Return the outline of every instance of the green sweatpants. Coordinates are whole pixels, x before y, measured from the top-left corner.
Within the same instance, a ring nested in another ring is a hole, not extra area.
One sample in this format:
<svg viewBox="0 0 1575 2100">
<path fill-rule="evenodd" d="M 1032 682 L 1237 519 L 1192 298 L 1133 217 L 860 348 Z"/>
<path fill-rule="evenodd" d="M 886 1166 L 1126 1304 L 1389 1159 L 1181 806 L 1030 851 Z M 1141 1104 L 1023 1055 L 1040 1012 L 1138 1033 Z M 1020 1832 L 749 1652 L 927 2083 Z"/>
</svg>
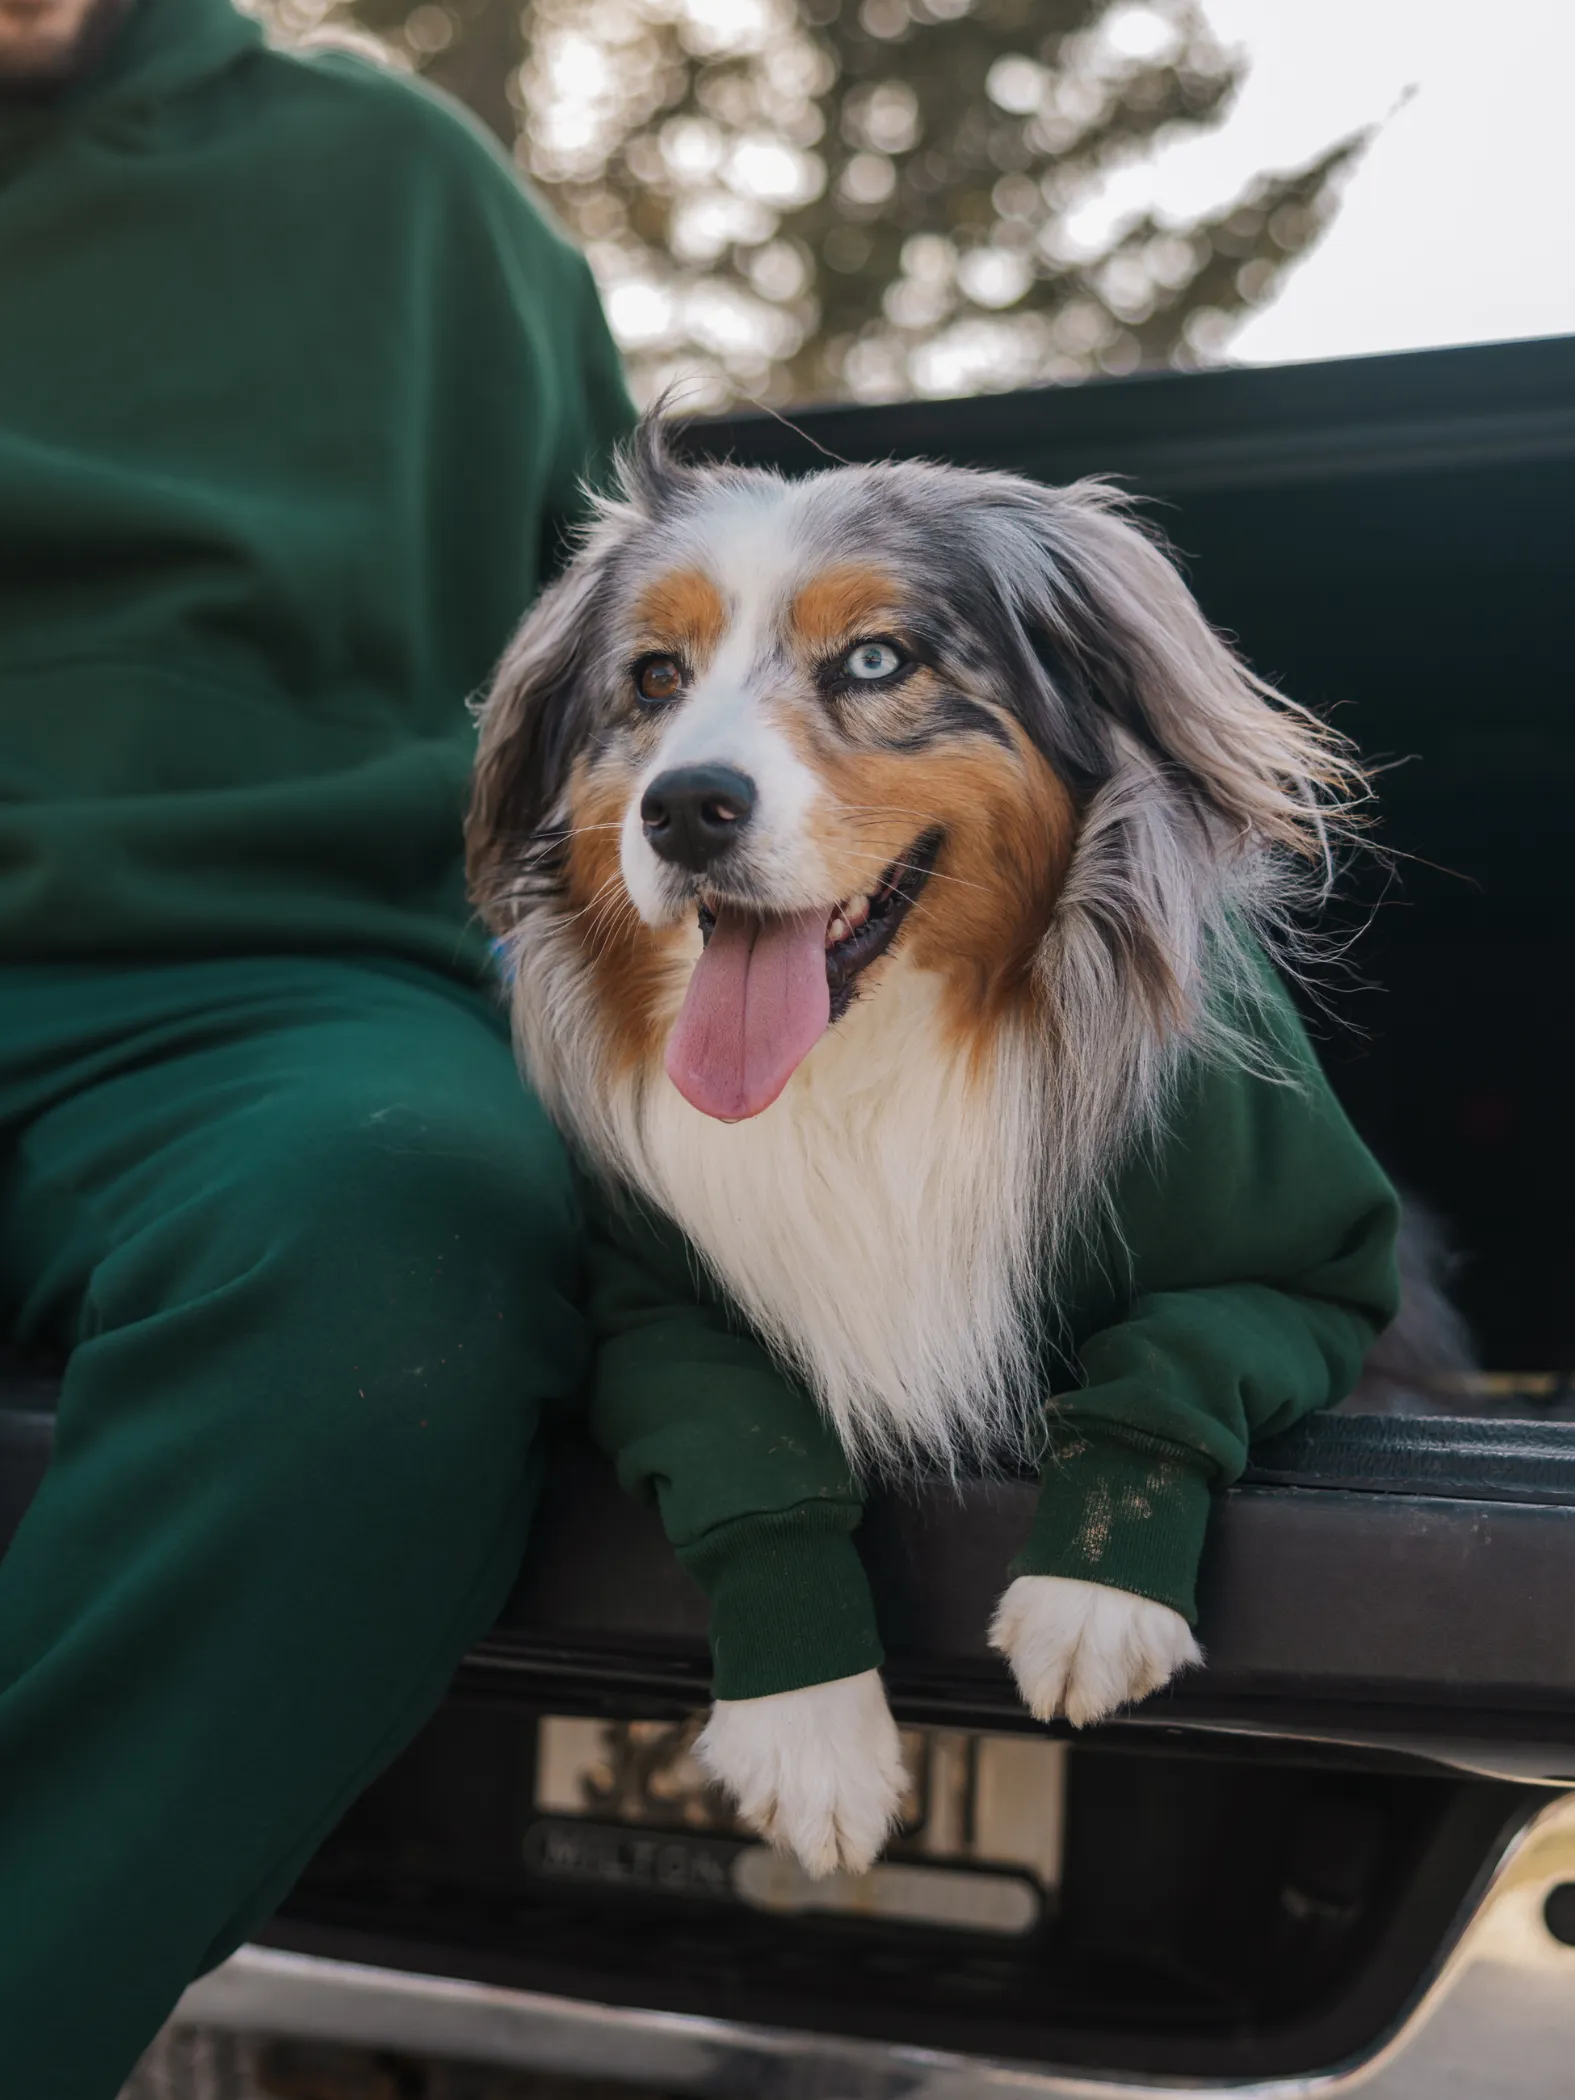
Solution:
<svg viewBox="0 0 1575 2100">
<path fill-rule="evenodd" d="M 588 1344 L 575 1304 L 579 1240 L 569 1172 L 553 1133 L 518 1081 L 501 1021 L 484 999 L 400 965 L 231 958 L 206 964 L 0 969 L 0 1334 L 70 1346 L 53 1465 L 0 1571 L 0 2090 L 21 2100 L 109 2100 L 191 1976 L 236 1945 L 280 1899 L 320 1837 L 431 1711 L 464 1648 L 495 1615 L 518 1568 L 531 1507 L 533 1434 L 543 1411 L 579 1384 Z"/>
</svg>

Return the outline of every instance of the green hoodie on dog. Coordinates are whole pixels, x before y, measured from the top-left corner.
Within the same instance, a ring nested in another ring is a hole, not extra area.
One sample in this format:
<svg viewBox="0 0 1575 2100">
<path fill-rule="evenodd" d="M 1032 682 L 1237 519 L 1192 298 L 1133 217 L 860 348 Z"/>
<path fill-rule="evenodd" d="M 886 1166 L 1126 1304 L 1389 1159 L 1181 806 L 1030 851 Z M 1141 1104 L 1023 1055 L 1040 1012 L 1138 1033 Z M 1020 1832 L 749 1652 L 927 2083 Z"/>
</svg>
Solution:
<svg viewBox="0 0 1575 2100">
<path fill-rule="evenodd" d="M 1214 1493 L 1241 1474 L 1250 1444 L 1345 1396 L 1398 1300 L 1395 1193 L 1337 1104 L 1283 986 L 1264 964 L 1264 992 L 1230 1017 L 1254 1043 L 1256 1065 L 1192 1063 L 1158 1141 L 1135 1154 L 1118 1178 L 1108 1226 L 1083 1244 L 1044 1310 L 1044 1331 L 1061 1342 L 1044 1353 L 1045 1453 L 1034 1529 L 1009 1572 L 1091 1580 L 1153 1599 L 1195 1619 L 1195 1582 Z M 721 1295 L 705 1289 L 698 1319 L 691 1303 L 700 1263 L 678 1234 L 626 1205 L 607 1205 L 596 1235 L 594 1314 L 600 1340 L 591 1402 L 592 1424 L 630 1490 L 654 1499 L 681 1560 L 709 1594 L 716 1695 L 737 1700 L 853 1675 L 883 1659 L 868 1586 L 853 1543 L 863 1498 L 834 1435 L 809 1397 L 766 1366 L 761 1345 Z"/>
</svg>

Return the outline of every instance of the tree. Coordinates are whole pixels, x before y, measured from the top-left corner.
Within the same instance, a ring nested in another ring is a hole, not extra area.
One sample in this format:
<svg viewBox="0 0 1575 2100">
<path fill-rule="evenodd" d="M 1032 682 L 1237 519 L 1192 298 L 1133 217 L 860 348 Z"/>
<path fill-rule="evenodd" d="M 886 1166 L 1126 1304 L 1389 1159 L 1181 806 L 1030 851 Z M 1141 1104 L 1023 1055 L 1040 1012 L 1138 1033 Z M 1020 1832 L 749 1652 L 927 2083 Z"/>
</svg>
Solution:
<svg viewBox="0 0 1575 2100">
<path fill-rule="evenodd" d="M 1079 243 L 1076 212 L 1106 172 L 1156 143 L 1221 120 L 1242 78 L 1242 61 L 1217 45 L 1195 0 L 531 0 L 353 0 L 355 21 L 468 103 L 497 132 L 590 255 L 640 393 L 677 380 L 690 407 L 752 395 L 769 401 L 949 394 L 1219 358 L 1236 320 L 1265 299 L 1326 224 L 1364 133 L 1336 142 L 1306 168 L 1262 175 L 1224 212 L 1178 226 L 1145 217 L 1092 244 Z M 274 0 L 300 23 L 328 15 L 336 0 Z"/>
</svg>

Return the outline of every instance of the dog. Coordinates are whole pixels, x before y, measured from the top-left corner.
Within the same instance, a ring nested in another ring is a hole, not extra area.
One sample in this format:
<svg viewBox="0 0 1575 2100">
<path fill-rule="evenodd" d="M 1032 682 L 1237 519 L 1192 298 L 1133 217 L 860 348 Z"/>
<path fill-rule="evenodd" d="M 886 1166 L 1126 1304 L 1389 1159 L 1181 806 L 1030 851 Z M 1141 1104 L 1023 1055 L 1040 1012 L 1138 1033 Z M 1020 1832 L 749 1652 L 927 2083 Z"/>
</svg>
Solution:
<svg viewBox="0 0 1575 2100">
<path fill-rule="evenodd" d="M 1298 916 L 1325 894 L 1365 782 L 1343 739 L 1255 676 L 1205 620 L 1163 544 L 1104 482 L 1051 489 L 1010 475 L 913 462 L 828 469 L 803 478 L 681 461 L 654 417 L 643 422 L 567 569 L 525 621 L 484 704 L 468 838 L 472 893 L 506 955 L 524 1071 L 593 1177 L 671 1218 L 756 1334 L 809 1389 L 857 1469 L 960 1471 L 1030 1457 L 1044 1413 L 1039 1279 L 1059 1276 L 1105 1209 L 1119 1164 L 1161 1143 L 1177 1085 L 1192 1066 L 1273 1063 L 1231 1014 L 1252 1008 L 1258 952 L 1294 962 Z M 820 1872 L 866 1867 L 891 1826 L 902 1784 L 895 1730 L 874 1670 L 715 1705 L 698 1750 L 750 1822 Z M 991 1631 L 1033 1713 L 1085 1724 L 1163 1685 L 1201 1658 L 1186 1616 L 1167 1603 L 1098 1582 L 1028 1572 L 1007 1586 Z"/>
</svg>

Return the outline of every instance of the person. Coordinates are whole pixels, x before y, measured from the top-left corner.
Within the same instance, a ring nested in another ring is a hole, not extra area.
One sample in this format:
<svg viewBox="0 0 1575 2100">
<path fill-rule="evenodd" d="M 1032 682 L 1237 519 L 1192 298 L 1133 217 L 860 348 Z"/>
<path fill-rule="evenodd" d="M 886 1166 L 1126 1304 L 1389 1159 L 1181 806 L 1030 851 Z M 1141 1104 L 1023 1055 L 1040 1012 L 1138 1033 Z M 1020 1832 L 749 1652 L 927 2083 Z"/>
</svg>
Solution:
<svg viewBox="0 0 1575 2100">
<path fill-rule="evenodd" d="M 516 1575 L 532 1503 L 538 1421 L 577 1389 L 585 1369 L 576 1200 L 560 1145 L 518 1081 L 481 931 L 464 907 L 460 832 L 472 744 L 466 711 L 579 507 L 581 481 L 633 417 L 588 271 L 470 121 L 407 79 L 346 54 L 285 55 L 225 0 L 0 0 L 0 1344 L 66 1358 L 53 1463 L 0 1568 L 0 2086 L 27 2100 L 109 2100 L 192 1976 L 224 1957 L 269 1913 L 334 1819 L 416 1730 Z"/>
</svg>

